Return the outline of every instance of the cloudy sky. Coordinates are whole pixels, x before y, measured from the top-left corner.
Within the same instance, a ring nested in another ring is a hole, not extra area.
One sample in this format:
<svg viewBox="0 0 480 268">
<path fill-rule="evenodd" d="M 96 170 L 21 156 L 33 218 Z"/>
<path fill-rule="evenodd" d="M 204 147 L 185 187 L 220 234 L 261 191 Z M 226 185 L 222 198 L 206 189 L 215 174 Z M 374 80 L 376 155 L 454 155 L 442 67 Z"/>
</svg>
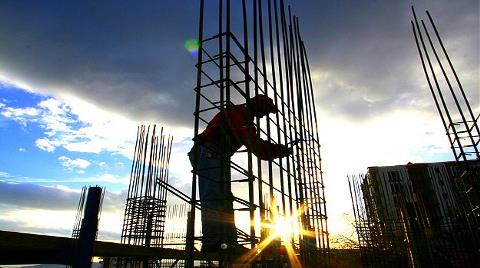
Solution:
<svg viewBox="0 0 480 268">
<path fill-rule="evenodd" d="M 137 125 L 144 123 L 158 123 L 175 136 L 170 177 L 175 186 L 186 189 L 190 180 L 189 165 L 186 154 L 191 145 L 196 59 L 184 49 L 184 41 L 197 37 L 198 1 L 143 1 L 134 4 L 128 1 L 3 1 L 0 6 L 0 229 L 70 236 L 79 190 L 84 185 L 101 185 L 107 188 L 100 229 L 100 238 L 119 240 L 124 204 Z M 433 162 L 453 159 L 423 74 L 410 26 L 410 6 L 414 3 L 418 16 L 426 20 L 426 8 L 433 15 L 471 103 L 478 115 L 480 102 L 479 35 L 479 1 L 450 1 L 309 1 L 290 1 L 299 18 L 312 70 L 321 139 L 330 231 L 335 234 L 348 232 L 347 214 L 351 214 L 347 175 L 365 171 L 368 166 L 404 164 L 408 162 Z"/>
</svg>

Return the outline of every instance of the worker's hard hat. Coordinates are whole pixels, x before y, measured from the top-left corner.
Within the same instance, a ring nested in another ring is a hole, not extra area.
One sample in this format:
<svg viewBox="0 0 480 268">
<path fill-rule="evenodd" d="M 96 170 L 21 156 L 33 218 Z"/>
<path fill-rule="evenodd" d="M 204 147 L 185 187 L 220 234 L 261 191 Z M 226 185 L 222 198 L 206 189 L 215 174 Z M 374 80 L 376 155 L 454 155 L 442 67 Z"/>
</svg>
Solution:
<svg viewBox="0 0 480 268">
<path fill-rule="evenodd" d="M 271 113 L 276 113 L 278 112 L 278 108 L 277 107 L 274 103 L 272 99 L 262 94 L 257 94 L 257 95 L 253 97 L 248 101 L 258 107 L 265 107 L 269 110 L 266 110 Z"/>
</svg>

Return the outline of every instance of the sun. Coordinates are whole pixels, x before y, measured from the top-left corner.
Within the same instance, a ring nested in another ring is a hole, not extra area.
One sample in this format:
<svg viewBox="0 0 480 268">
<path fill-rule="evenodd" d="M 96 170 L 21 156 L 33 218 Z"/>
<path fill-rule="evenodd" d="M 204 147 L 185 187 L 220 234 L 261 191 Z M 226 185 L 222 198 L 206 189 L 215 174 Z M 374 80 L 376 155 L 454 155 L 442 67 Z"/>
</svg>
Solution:
<svg viewBox="0 0 480 268">
<path fill-rule="evenodd" d="M 259 243 L 256 248 L 238 259 L 243 263 L 251 263 L 261 254 L 272 254 L 272 250 L 287 257 L 291 267 L 297 268 L 302 266 L 298 258 L 296 248 L 294 244 L 295 236 L 301 233 L 304 235 L 308 235 L 307 231 L 299 230 L 298 223 L 298 215 L 287 216 L 281 215 L 276 207 L 272 206 L 269 211 L 269 217 L 261 223 L 261 228 L 265 238 Z M 302 208 L 300 214 L 304 211 Z"/>
<path fill-rule="evenodd" d="M 293 231 L 291 223 L 291 219 L 287 219 L 284 217 L 278 216 L 274 221 L 273 227 L 274 233 L 275 235 L 280 237 L 286 240 L 288 240 L 288 238 L 292 236 L 293 232 Z"/>
</svg>

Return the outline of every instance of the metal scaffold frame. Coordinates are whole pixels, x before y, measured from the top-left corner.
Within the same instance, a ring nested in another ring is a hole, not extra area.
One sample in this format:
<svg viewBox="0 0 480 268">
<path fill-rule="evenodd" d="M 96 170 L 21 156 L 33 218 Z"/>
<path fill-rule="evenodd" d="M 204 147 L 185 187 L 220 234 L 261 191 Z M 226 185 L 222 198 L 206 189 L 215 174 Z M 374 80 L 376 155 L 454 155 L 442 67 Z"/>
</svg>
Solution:
<svg viewBox="0 0 480 268">
<path fill-rule="evenodd" d="M 167 192 L 166 188 L 161 186 L 163 184 L 168 184 L 168 172 L 173 136 L 164 136 L 162 127 L 160 131 L 160 135 L 156 136 L 156 126 L 153 125 L 150 136 L 150 126 L 146 127 L 142 125 L 138 129 L 133 162 L 132 162 L 130 183 L 128 189 L 121 240 L 121 244 L 139 245 L 147 247 L 163 247 L 163 243 L 166 211 L 166 200 Z M 120 260 L 130 267 L 156 267 L 161 264 L 158 261 L 125 259 L 126 260 Z"/>
<path fill-rule="evenodd" d="M 297 144 L 291 156 L 270 161 L 262 161 L 247 150 L 241 150 L 231 158 L 222 156 L 222 172 L 227 188 L 234 193 L 233 202 L 237 218 L 248 217 L 249 223 L 247 227 L 238 229 L 239 243 L 254 248 L 267 238 L 268 232 L 262 227 L 265 222 L 275 216 L 296 220 L 290 222 L 293 234 L 286 242 L 290 243 L 303 262 L 319 261 L 318 265 L 328 262 L 329 247 L 326 208 L 318 131 L 312 80 L 304 42 L 301 36 L 298 17 L 292 15 L 290 7 L 287 12 L 283 1 L 271 0 L 236 1 L 220 0 L 216 3 L 209 2 L 207 9 L 203 0 L 200 3 L 199 43 L 195 108 L 194 138 L 196 137 L 214 115 L 235 104 L 241 104 L 257 94 L 263 94 L 273 99 L 279 111 L 274 116 L 261 120 L 257 118 L 253 123 L 257 131 L 257 137 L 278 144 Z M 191 210 L 187 230 L 187 252 L 191 257 L 201 241 L 200 233 L 195 226 L 196 214 L 202 209 L 197 196 L 197 171 L 194 170 L 192 179 Z M 186 262 L 187 267 L 193 267 L 193 257 Z"/>
<path fill-rule="evenodd" d="M 411 22 L 412 30 L 424 73 L 437 110 L 440 116 L 454 156 L 457 163 L 455 183 L 461 204 L 460 208 L 461 213 L 465 215 L 466 223 L 472 235 L 477 242 L 475 246 L 480 255 L 480 169 L 475 160 L 480 160 L 480 130 L 478 124 L 480 114 L 475 116 L 465 91 L 445 47 L 435 23 L 429 11 L 426 11 L 431 27 L 435 33 L 436 41 L 431 38 L 428 28 L 423 20 L 420 20 L 421 27 L 413 6 L 411 10 L 414 18 Z M 440 46 L 443 56 L 438 52 Z M 455 82 L 450 81 L 453 75 Z M 436 73 L 439 68 L 441 74 Z"/>
</svg>

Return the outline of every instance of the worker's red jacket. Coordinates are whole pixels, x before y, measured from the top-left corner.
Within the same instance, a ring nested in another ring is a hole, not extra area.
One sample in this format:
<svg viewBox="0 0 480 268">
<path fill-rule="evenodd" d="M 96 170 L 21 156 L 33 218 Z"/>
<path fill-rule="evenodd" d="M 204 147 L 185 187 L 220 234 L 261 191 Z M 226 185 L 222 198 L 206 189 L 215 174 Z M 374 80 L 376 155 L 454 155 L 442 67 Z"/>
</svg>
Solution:
<svg viewBox="0 0 480 268">
<path fill-rule="evenodd" d="M 245 105 L 234 105 L 215 115 L 209 123 L 204 131 L 198 136 L 197 140 L 200 144 L 207 143 L 214 146 L 216 150 L 223 151 L 228 156 L 233 155 L 242 145 L 246 146 L 247 150 L 251 152 L 259 158 L 265 160 L 269 160 L 280 157 L 283 157 L 289 154 L 288 149 L 285 145 L 279 144 L 274 144 L 257 137 L 256 133 L 256 129 L 253 123 L 254 118 L 250 113 Z M 223 139 L 225 146 L 221 145 Z"/>
</svg>

